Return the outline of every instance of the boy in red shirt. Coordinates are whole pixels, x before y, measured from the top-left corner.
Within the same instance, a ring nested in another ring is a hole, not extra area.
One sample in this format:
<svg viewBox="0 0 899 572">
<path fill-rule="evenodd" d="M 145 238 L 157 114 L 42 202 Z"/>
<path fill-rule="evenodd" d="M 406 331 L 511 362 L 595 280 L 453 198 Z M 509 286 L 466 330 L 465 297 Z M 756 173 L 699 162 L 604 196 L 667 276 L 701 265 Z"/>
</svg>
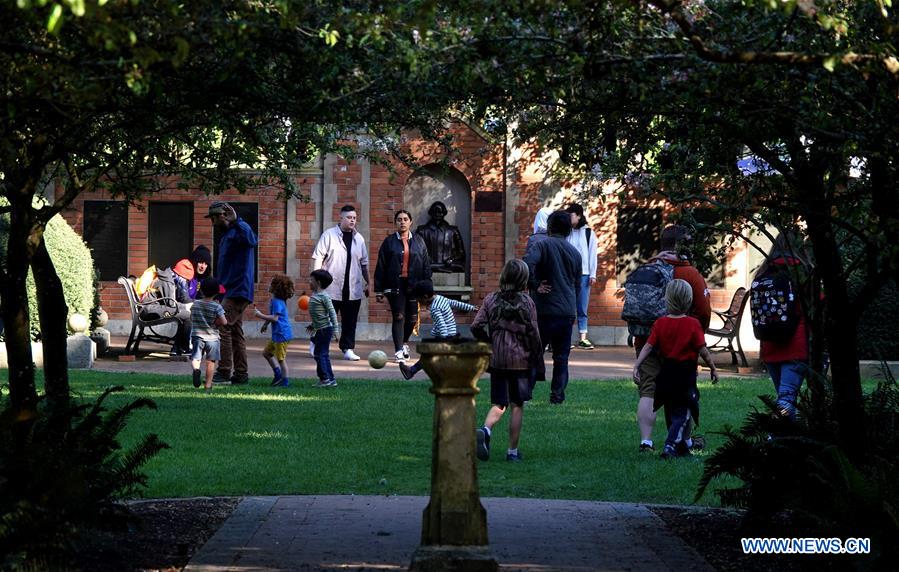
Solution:
<svg viewBox="0 0 899 572">
<path fill-rule="evenodd" d="M 687 315 L 691 308 L 693 299 L 692 287 L 686 280 L 674 279 L 668 285 L 665 293 L 668 315 L 658 319 L 653 325 L 650 335 L 639 355 L 633 369 L 633 376 L 638 385 L 640 380 L 640 365 L 655 350 L 661 361 L 661 368 L 656 381 L 653 410 L 655 411 L 664 406 L 671 419 L 671 423 L 661 458 L 666 459 L 678 456 L 689 456 L 689 448 L 684 440 L 684 431 L 691 419 L 697 424 L 699 420 L 698 391 L 696 385 L 698 357 L 702 357 L 710 369 L 712 383 L 717 383 L 718 375 L 705 342 L 703 327 L 697 319 Z"/>
</svg>

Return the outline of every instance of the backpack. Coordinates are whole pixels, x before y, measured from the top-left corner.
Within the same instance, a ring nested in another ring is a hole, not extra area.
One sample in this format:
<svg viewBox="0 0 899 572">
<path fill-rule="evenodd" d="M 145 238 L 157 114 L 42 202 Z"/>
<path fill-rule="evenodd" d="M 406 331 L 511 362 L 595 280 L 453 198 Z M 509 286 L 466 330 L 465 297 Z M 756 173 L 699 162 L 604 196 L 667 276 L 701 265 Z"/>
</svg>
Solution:
<svg viewBox="0 0 899 572">
<path fill-rule="evenodd" d="M 134 287 L 136 296 L 139 301 L 143 299 L 145 293 L 149 291 L 154 281 L 156 280 L 157 270 L 155 265 L 150 265 L 134 283 Z"/>
<path fill-rule="evenodd" d="M 750 311 L 754 335 L 758 339 L 764 341 L 786 341 L 794 334 L 799 322 L 798 301 L 788 271 L 783 269 L 772 268 L 754 280 L 751 285 L 749 293 L 750 297 Z"/>
<path fill-rule="evenodd" d="M 151 283 L 143 288 L 143 294 L 139 295 L 140 303 L 144 305 L 140 313 L 141 318 L 145 320 L 159 319 L 172 316 L 178 313 L 179 309 L 175 301 L 176 289 L 173 271 L 169 268 L 156 270 L 155 266 L 151 266 L 142 275 L 137 283 L 143 283 L 146 277 L 151 276 L 151 270 L 155 272 Z M 138 290 L 136 282 L 135 290 Z"/>
<path fill-rule="evenodd" d="M 674 277 L 674 266 L 659 260 L 655 260 L 640 266 L 629 275 L 624 285 L 625 293 L 621 318 L 628 323 L 628 331 L 632 336 L 648 337 L 653 323 L 660 317 L 666 315 L 667 311 L 665 299 L 665 290 Z"/>
</svg>

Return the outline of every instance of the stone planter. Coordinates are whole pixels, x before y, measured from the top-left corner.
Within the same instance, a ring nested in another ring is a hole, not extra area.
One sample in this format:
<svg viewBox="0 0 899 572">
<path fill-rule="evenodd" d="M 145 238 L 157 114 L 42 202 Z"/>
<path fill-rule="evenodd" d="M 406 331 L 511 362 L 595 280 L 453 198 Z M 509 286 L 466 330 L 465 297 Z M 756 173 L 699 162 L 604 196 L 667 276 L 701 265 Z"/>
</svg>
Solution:
<svg viewBox="0 0 899 572">
<path fill-rule="evenodd" d="M 96 345 L 96 352 L 98 356 L 103 355 L 108 350 L 110 343 L 111 335 L 109 331 L 103 328 L 97 328 L 91 333 L 90 338 Z"/>
</svg>

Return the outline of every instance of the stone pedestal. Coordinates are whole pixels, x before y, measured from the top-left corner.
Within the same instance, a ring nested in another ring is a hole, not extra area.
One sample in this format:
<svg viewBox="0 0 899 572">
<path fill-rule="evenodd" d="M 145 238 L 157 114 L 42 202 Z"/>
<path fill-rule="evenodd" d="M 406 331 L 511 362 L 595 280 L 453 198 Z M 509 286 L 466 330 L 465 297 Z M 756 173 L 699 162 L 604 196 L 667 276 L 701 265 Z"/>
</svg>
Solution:
<svg viewBox="0 0 899 572">
<path fill-rule="evenodd" d="M 475 409 L 476 381 L 487 367 L 491 350 L 488 344 L 465 340 L 450 343 L 425 340 L 417 346 L 424 369 L 432 381 L 431 391 L 435 396 L 433 432 L 431 491 L 430 502 L 424 511 L 421 545 L 413 557 L 410 569 L 417 571 L 496 571 L 498 566 L 488 547 L 486 512 L 480 503 L 475 452 Z"/>
<path fill-rule="evenodd" d="M 81 334 L 75 334 L 67 337 L 67 355 L 68 367 L 71 369 L 88 369 L 92 368 L 96 354 L 96 344 L 88 336 Z"/>
<path fill-rule="evenodd" d="M 103 355 L 109 347 L 111 339 L 111 335 L 109 331 L 102 327 L 98 327 L 91 333 L 90 338 L 96 345 L 98 356 Z"/>
<path fill-rule="evenodd" d="M 435 288 L 435 290 L 439 290 L 443 286 L 458 287 L 465 286 L 465 278 L 466 276 L 464 272 L 456 273 L 443 273 L 433 272 L 431 278 Z"/>
</svg>

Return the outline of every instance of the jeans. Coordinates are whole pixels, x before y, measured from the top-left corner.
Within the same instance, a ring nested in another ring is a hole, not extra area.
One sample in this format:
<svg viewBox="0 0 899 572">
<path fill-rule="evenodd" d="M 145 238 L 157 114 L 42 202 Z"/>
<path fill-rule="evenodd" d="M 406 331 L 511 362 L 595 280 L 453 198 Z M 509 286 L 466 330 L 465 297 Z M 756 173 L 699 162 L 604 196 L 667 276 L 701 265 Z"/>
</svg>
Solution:
<svg viewBox="0 0 899 572">
<path fill-rule="evenodd" d="M 588 332 L 588 308 L 590 292 L 591 288 L 589 275 L 582 275 L 580 278 L 577 296 L 577 321 L 579 334 Z"/>
<path fill-rule="evenodd" d="M 334 380 L 334 376 L 329 355 L 330 343 L 333 333 L 333 328 L 329 326 L 318 330 L 313 335 L 311 340 L 314 345 L 314 357 L 316 364 L 316 372 L 319 379 L 323 381 Z"/>
<path fill-rule="evenodd" d="M 348 300 L 344 301 L 338 300 L 333 300 L 333 305 L 341 320 L 341 334 L 338 345 L 339 349 L 344 352 L 355 347 L 355 338 L 357 322 L 362 300 Z"/>
<path fill-rule="evenodd" d="M 552 376 L 550 402 L 555 403 L 562 403 L 565 398 L 565 389 L 568 384 L 568 364 L 573 323 L 572 319 L 568 317 L 546 316 L 538 317 L 538 326 L 541 340 L 544 344 L 548 343 L 552 346 L 553 366 L 553 372 Z"/>
<path fill-rule="evenodd" d="M 688 407 L 684 406 L 677 406 L 673 407 L 665 406 L 666 420 L 670 415 L 670 422 L 668 434 L 664 445 L 673 447 L 678 442 L 682 440 L 686 437 L 685 432 L 691 417 Z"/>
<path fill-rule="evenodd" d="M 778 396 L 777 403 L 781 410 L 790 417 L 794 417 L 796 410 L 796 401 L 803 379 L 807 372 L 807 365 L 799 361 L 765 363 L 771 377 Z"/>
<path fill-rule="evenodd" d="M 232 373 L 246 378 L 248 371 L 245 336 L 242 327 L 242 316 L 250 301 L 243 298 L 224 298 L 222 305 L 225 313 L 227 325 L 219 327 L 220 337 L 221 361 L 219 362 L 218 373 L 225 377 L 230 377 Z"/>
<path fill-rule="evenodd" d="M 419 306 L 416 299 L 408 297 L 408 279 L 400 279 L 400 285 L 392 292 L 387 295 L 393 318 L 392 325 L 392 335 L 395 351 L 400 351 L 405 343 L 407 343 L 418 323 Z"/>
</svg>

